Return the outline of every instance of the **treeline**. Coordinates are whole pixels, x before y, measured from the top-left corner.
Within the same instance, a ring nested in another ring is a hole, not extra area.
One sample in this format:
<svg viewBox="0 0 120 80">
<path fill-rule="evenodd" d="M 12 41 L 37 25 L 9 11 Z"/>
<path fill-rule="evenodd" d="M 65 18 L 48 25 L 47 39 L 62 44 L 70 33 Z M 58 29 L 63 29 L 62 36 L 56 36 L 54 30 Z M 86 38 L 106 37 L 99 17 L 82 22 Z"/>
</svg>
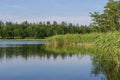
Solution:
<svg viewBox="0 0 120 80">
<path fill-rule="evenodd" d="M 94 32 L 101 32 L 116 31 L 120 31 L 120 0 L 109 0 L 107 4 L 106 4 L 104 8 L 105 8 L 104 12 L 102 14 L 98 14 L 100 13 L 98 12 L 91 13 L 91 16 L 93 20 L 93 24 L 92 22 L 89 26 L 82 25 L 80 26 L 78 25 L 73 25 L 72 23 L 66 24 L 68 23 L 63 22 L 60 24 L 59 24 L 55 21 L 51 24 L 49 21 L 45 23 L 45 22 L 34 23 L 30 23 L 26 21 L 20 24 L 16 23 L 8 22 L 4 22 L 0 21 L 0 38 L 5 39 L 9 39 L 20 38 L 18 39 L 33 38 L 38 39 L 48 37 L 55 35 L 66 34 L 80 34 Z"/>
<path fill-rule="evenodd" d="M 51 24 L 49 21 L 45 23 L 44 22 L 42 23 L 43 22 L 35 23 L 29 23 L 26 21 L 20 24 L 16 23 L 8 22 L 3 23 L 5 22 L 0 21 L 0 37 L 3 39 L 17 39 L 15 38 L 22 39 L 28 38 L 37 39 L 41 39 L 47 37 L 49 37 L 54 35 L 65 34 L 78 34 L 85 33 L 89 33 L 90 31 L 89 27 L 85 26 L 73 25 L 72 23 L 66 24 L 68 23 L 63 22 L 60 24 L 59 24 L 55 21 Z"/>
</svg>

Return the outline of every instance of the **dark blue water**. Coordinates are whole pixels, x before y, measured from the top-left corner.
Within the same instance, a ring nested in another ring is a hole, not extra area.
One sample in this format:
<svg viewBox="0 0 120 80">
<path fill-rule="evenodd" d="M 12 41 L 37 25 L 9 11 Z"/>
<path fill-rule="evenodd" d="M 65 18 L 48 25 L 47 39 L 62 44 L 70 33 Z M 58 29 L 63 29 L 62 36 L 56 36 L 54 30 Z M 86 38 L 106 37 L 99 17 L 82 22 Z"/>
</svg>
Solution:
<svg viewBox="0 0 120 80">
<path fill-rule="evenodd" d="M 95 73 L 94 71 L 95 66 L 93 64 L 93 56 L 92 56 L 88 54 L 84 55 L 72 53 L 73 54 L 63 54 L 51 52 L 46 50 L 44 46 L 43 48 L 43 42 L 38 40 L 37 41 L 33 40 L 35 41 L 29 40 L 31 41 L 25 40 L 27 41 L 18 40 L 20 41 L 12 40 L 6 40 L 4 41 L 0 41 L 0 80 L 106 80 L 106 78 L 103 72 Z"/>
</svg>

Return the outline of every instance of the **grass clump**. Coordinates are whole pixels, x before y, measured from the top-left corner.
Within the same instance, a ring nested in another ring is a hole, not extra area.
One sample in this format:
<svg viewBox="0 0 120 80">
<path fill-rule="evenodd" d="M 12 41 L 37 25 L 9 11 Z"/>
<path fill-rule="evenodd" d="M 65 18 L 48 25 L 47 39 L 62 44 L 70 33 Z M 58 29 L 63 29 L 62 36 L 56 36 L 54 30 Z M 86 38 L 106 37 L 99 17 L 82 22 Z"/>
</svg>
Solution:
<svg viewBox="0 0 120 80">
<path fill-rule="evenodd" d="M 71 34 L 61 35 L 57 35 L 52 37 L 46 38 L 47 44 L 53 46 L 67 46 L 65 47 L 69 46 L 73 46 L 84 45 L 84 46 L 88 44 L 90 45 L 91 44 L 95 46 L 93 47 L 100 47 L 101 49 L 108 50 L 120 50 L 120 32 L 109 32 L 105 33 L 97 33 L 83 34 Z"/>
</svg>

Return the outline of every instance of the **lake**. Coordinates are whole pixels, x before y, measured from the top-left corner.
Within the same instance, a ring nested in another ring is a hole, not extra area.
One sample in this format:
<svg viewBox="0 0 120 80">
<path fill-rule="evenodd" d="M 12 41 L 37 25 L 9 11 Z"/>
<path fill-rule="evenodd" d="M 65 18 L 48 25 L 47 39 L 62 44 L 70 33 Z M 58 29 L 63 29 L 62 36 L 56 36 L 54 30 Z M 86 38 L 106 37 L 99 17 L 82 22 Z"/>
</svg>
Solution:
<svg viewBox="0 0 120 80">
<path fill-rule="evenodd" d="M 88 51 L 85 52 L 87 53 L 76 51 L 75 52 L 71 49 L 64 49 L 67 50 L 63 52 L 62 50 L 52 49 L 51 47 L 47 47 L 44 45 L 44 41 L 36 40 L 1 40 L 0 43 L 0 80 L 119 80 L 120 78 L 120 65 L 118 64 L 116 64 L 116 59 L 107 57 L 103 58 L 105 56 L 103 55 L 95 55 Z M 74 52 L 69 52 L 71 50 Z"/>
</svg>

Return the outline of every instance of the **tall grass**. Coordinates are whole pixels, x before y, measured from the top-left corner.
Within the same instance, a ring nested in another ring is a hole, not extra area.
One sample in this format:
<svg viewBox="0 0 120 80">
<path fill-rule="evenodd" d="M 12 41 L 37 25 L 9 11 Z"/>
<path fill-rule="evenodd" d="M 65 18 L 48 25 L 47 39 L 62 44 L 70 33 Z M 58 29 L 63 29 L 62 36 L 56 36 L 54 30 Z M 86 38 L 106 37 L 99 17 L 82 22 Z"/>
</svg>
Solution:
<svg viewBox="0 0 120 80">
<path fill-rule="evenodd" d="M 105 33 L 97 33 L 83 34 L 71 34 L 61 35 L 57 35 L 52 37 L 46 38 L 46 40 L 48 44 L 49 45 L 58 47 L 56 46 L 67 46 L 65 47 L 70 46 L 74 46 L 83 45 L 81 46 L 85 45 L 83 46 L 87 45 L 86 46 L 91 44 L 92 46 L 96 47 L 100 47 L 101 49 L 114 51 L 115 50 L 120 51 L 120 32 L 109 32 Z"/>
</svg>

